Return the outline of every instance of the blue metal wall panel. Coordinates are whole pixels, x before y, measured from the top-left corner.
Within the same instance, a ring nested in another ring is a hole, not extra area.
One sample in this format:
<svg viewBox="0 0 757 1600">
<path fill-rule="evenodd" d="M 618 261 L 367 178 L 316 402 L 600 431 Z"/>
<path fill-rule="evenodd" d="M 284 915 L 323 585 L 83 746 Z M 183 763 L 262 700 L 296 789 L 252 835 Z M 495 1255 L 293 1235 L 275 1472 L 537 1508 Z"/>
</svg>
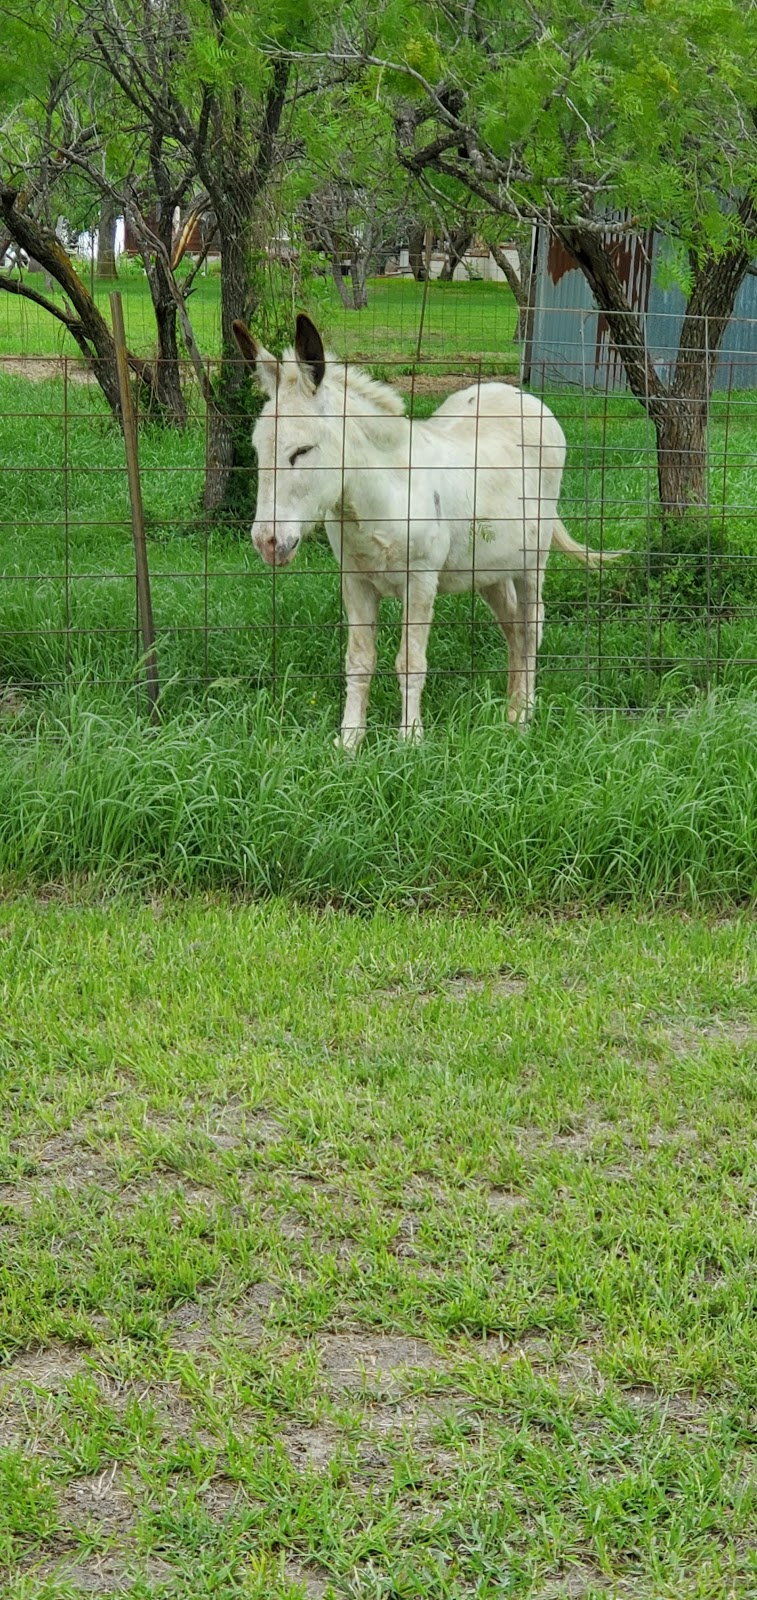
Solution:
<svg viewBox="0 0 757 1600">
<path fill-rule="evenodd" d="M 550 258 L 550 240 L 546 229 L 539 229 L 536 258 L 535 301 L 528 382 L 534 388 L 559 382 L 611 392 L 627 387 L 623 370 L 607 338 L 606 325 L 595 304 L 585 277 L 553 244 Z M 676 352 L 684 310 L 684 297 L 678 288 L 663 289 L 654 279 L 660 239 L 625 241 L 623 255 L 623 277 L 633 305 L 637 306 L 646 328 L 647 343 L 661 377 L 668 382 Z M 742 285 L 718 357 L 714 387 L 721 389 L 757 388 L 757 276 L 749 275 Z"/>
</svg>

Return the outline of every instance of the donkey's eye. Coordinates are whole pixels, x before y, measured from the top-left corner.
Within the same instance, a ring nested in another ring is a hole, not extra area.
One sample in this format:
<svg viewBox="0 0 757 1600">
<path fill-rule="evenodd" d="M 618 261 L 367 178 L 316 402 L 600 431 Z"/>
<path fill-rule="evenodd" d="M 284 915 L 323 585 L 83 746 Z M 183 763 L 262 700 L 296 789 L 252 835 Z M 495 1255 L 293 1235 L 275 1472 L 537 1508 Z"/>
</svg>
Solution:
<svg viewBox="0 0 757 1600">
<path fill-rule="evenodd" d="M 299 447 L 289 456 L 289 464 L 293 467 L 298 459 L 302 456 L 306 455 L 312 451 L 315 447 L 311 446 Z"/>
</svg>

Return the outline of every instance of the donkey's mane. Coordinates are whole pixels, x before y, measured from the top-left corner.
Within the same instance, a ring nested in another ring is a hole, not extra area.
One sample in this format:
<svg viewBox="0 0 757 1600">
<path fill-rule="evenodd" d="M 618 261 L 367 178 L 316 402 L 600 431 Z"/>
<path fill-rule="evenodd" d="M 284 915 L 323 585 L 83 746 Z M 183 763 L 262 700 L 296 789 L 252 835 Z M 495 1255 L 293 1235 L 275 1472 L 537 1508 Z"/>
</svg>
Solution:
<svg viewBox="0 0 757 1600">
<path fill-rule="evenodd" d="M 373 378 L 362 368 L 342 363 L 330 352 L 326 352 L 326 381 L 331 380 L 341 397 L 344 393 L 346 384 L 347 393 L 365 403 L 369 409 L 367 415 L 376 413 L 395 416 L 405 415 L 405 403 L 401 396 L 387 384 Z M 283 363 L 285 372 L 296 372 L 296 357 L 293 348 L 284 352 Z"/>
<path fill-rule="evenodd" d="M 383 413 L 395 416 L 405 414 L 405 403 L 401 395 L 384 382 L 373 378 L 363 369 L 359 367 L 342 366 L 338 371 L 342 382 L 344 382 L 343 375 L 346 369 L 348 389 L 375 406 Z"/>
</svg>

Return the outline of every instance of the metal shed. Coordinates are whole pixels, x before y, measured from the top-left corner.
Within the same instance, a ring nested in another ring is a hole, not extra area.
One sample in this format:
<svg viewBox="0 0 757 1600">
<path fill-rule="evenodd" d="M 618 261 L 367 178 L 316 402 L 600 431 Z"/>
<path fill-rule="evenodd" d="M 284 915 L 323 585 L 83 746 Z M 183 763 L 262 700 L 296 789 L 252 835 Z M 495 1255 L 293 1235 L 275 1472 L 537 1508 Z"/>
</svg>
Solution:
<svg viewBox="0 0 757 1600">
<path fill-rule="evenodd" d="M 625 389 L 626 381 L 622 365 L 610 342 L 607 320 L 597 307 L 588 284 L 575 260 L 545 227 L 537 229 L 532 319 L 524 350 L 522 380 L 534 388 L 557 382 L 610 391 Z M 683 293 L 676 287 L 662 288 L 657 277 L 665 240 L 654 232 L 633 235 L 609 231 L 607 236 L 618 271 L 632 306 L 644 320 L 648 348 L 663 381 L 668 381 L 675 358 L 685 306 Z M 722 342 L 715 373 L 715 388 L 738 389 L 757 387 L 757 276 L 749 274 L 740 287 L 732 317 Z"/>
</svg>

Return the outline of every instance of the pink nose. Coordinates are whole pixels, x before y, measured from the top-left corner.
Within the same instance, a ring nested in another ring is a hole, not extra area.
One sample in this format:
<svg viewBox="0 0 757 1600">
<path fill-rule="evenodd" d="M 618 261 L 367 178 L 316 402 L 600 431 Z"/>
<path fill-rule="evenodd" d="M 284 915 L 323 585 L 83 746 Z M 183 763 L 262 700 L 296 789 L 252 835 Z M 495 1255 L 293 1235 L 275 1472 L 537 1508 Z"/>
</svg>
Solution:
<svg viewBox="0 0 757 1600">
<path fill-rule="evenodd" d="M 278 536 L 270 526 L 255 533 L 254 542 L 262 557 L 270 565 L 285 565 L 291 559 L 299 544 L 299 533 L 287 536 L 281 530 Z"/>
</svg>

